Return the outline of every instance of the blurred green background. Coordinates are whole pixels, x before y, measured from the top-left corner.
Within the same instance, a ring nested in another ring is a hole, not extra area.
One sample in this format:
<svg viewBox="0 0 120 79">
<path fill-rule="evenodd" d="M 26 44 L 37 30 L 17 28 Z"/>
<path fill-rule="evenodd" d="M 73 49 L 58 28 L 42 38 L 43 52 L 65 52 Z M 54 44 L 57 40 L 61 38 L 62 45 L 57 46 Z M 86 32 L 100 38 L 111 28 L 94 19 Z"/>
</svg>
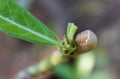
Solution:
<svg viewBox="0 0 120 79">
<path fill-rule="evenodd" d="M 84 30 L 89 29 L 95 32 L 98 37 L 98 44 L 96 48 L 92 51 L 85 54 L 79 55 L 76 59 L 72 59 L 68 62 L 60 65 L 54 69 L 47 72 L 41 75 L 34 79 L 119 79 L 120 77 L 120 34 L 119 36 L 120 30 L 120 0 L 17 0 L 20 5 L 27 9 L 35 16 L 44 23 L 49 26 L 50 30 L 51 29 L 61 38 L 65 33 L 68 22 L 74 22 L 78 27 L 78 33 Z M 25 68 L 30 65 L 39 61 L 49 56 L 55 49 L 54 47 L 49 47 L 36 45 L 25 41 L 21 40 L 8 36 L 5 34 L 0 32 L 0 79 L 12 79 L 13 76 L 20 70 Z"/>
</svg>

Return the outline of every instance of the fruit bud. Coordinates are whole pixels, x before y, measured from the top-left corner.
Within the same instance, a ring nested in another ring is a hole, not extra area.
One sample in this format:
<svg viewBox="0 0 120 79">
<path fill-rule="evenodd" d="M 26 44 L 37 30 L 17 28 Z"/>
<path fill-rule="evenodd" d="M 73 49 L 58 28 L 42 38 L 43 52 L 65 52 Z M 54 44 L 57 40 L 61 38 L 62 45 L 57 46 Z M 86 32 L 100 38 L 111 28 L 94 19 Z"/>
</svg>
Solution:
<svg viewBox="0 0 120 79">
<path fill-rule="evenodd" d="M 77 47 L 75 52 L 77 53 L 75 54 L 80 54 L 86 52 L 87 52 L 95 48 L 97 44 L 97 38 L 95 34 L 94 32 L 93 34 L 93 32 L 89 30 L 86 30 L 82 32 L 77 35 L 75 40 L 77 44 Z"/>
</svg>

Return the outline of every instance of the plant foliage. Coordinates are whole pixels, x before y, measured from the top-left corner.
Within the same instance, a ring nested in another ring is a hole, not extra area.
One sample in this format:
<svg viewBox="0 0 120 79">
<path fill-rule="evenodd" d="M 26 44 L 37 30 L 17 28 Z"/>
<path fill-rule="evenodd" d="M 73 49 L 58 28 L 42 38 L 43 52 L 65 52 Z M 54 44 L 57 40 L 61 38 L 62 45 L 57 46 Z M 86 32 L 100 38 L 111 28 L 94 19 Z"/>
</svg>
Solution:
<svg viewBox="0 0 120 79">
<path fill-rule="evenodd" d="M 38 44 L 47 45 L 57 46 L 61 43 L 60 42 L 58 38 L 50 29 L 37 19 L 31 14 L 19 5 L 18 4 L 15 0 L 0 0 L 0 31 L 1 31 L 17 38 L 18 38 L 31 42 Z"/>
</svg>

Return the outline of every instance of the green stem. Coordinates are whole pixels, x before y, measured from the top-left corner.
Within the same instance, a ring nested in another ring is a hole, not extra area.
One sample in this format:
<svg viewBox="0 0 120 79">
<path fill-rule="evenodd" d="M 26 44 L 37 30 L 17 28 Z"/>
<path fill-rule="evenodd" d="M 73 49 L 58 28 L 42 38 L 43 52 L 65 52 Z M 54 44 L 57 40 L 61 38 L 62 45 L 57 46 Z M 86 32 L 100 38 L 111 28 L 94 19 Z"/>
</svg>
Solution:
<svg viewBox="0 0 120 79">
<path fill-rule="evenodd" d="M 24 70 L 23 70 L 20 72 L 18 74 L 15 78 L 16 79 L 31 79 L 31 78 L 41 74 L 42 73 L 48 71 L 48 70 L 53 68 L 60 64 L 61 63 L 65 62 L 66 60 L 67 62 L 67 57 L 63 56 L 62 53 L 61 53 L 58 51 L 57 51 L 52 54 L 51 55 L 51 56 L 46 59 L 43 60 L 38 63 L 31 66 Z"/>
</svg>

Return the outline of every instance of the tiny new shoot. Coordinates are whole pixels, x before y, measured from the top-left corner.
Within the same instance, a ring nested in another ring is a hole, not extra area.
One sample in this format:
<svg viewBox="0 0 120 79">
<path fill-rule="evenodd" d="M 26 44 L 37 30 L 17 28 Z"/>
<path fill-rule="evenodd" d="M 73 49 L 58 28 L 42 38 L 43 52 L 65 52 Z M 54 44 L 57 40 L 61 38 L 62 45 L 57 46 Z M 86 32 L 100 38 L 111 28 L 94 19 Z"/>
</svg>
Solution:
<svg viewBox="0 0 120 79">
<path fill-rule="evenodd" d="M 67 32 L 65 36 L 64 34 L 63 40 L 61 45 L 61 49 L 62 51 L 61 52 L 65 55 L 71 55 L 71 54 L 76 48 L 75 41 L 74 40 L 74 36 L 77 30 L 77 26 L 75 25 L 73 24 L 75 23 L 68 23 Z"/>
</svg>

